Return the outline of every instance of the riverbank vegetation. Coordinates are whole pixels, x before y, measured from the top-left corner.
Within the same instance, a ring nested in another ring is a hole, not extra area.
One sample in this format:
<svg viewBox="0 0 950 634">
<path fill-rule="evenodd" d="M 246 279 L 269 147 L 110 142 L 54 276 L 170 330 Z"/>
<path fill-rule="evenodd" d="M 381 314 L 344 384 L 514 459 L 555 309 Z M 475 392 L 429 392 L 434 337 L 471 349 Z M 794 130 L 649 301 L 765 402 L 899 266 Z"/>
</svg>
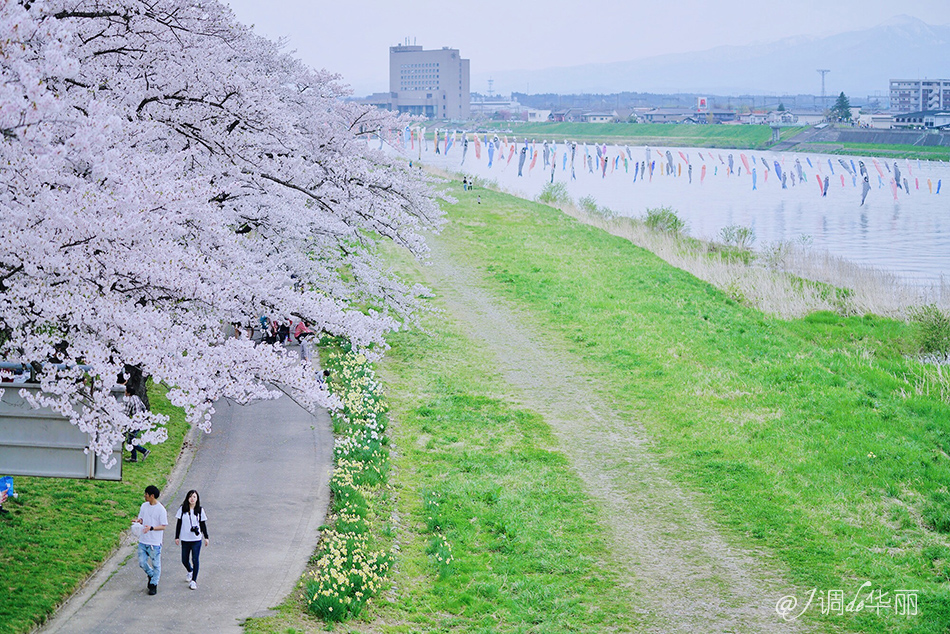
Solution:
<svg viewBox="0 0 950 634">
<path fill-rule="evenodd" d="M 531 138 L 538 142 L 548 140 L 627 145 L 648 145 L 708 148 L 767 149 L 771 146 L 771 128 L 766 125 L 635 124 L 622 123 L 526 122 L 489 122 L 479 124 L 479 128 L 497 133 Z M 813 142 L 795 145 L 788 149 L 794 152 L 888 157 L 927 160 L 950 161 L 950 146 L 929 146 L 824 142 Z M 781 129 L 780 141 L 788 141 L 809 128 L 805 126 L 786 126 Z"/>
<path fill-rule="evenodd" d="M 849 316 L 826 310 L 787 320 L 770 317 L 619 238 L 577 223 L 552 209 L 483 190 L 481 206 L 459 194 L 459 204 L 448 208 L 455 227 L 451 237 L 454 248 L 479 264 L 491 289 L 538 318 L 539 325 L 564 338 L 621 410 L 633 413 L 645 426 L 663 459 L 686 485 L 706 494 L 721 525 L 755 545 L 777 553 L 797 584 L 828 590 L 867 580 L 885 591 L 919 587 L 920 619 L 858 612 L 833 622 L 851 631 L 940 631 L 950 620 L 950 594 L 946 589 L 950 551 L 946 482 L 950 472 L 950 408 L 944 391 L 934 388 L 931 366 L 921 365 L 911 353 L 913 336 L 907 323 L 852 310 Z"/>
<path fill-rule="evenodd" d="M 670 145 L 696 147 L 755 149 L 766 149 L 771 143 L 771 128 L 766 125 L 683 125 L 661 124 L 604 123 L 546 122 L 528 123 L 520 122 L 490 122 L 479 125 L 480 129 L 521 137 L 530 137 L 539 142 L 545 139 L 561 141 L 568 140 L 582 142 L 599 142 L 623 145 Z M 782 129 L 781 140 L 785 140 L 801 132 L 804 127 L 788 127 Z"/>
<path fill-rule="evenodd" d="M 674 267 L 625 238 L 583 223 L 553 208 L 481 188 L 475 194 L 452 190 L 459 203 L 445 206 L 451 222 L 438 241 L 449 258 L 479 272 L 478 287 L 518 311 L 569 368 L 631 427 L 609 443 L 616 465 L 635 464 L 630 453 L 643 442 L 677 484 L 701 497 L 708 519 L 736 546 L 778 562 L 802 609 L 812 589 L 825 598 L 838 591 L 847 596 L 840 612 L 822 615 L 817 599 L 802 616 L 824 629 L 858 632 L 942 632 L 950 620 L 950 496 L 950 393 L 944 368 L 917 361 L 921 334 L 943 332 L 939 318 L 924 327 L 858 310 L 822 310 L 787 319 L 773 316 Z M 518 402 L 518 388 L 505 380 L 497 358 L 448 310 L 425 319 L 425 329 L 395 334 L 381 372 L 391 406 L 393 446 L 392 511 L 387 527 L 396 555 L 390 585 L 360 618 L 347 623 L 348 631 L 638 631 L 653 623 L 634 569 L 632 582 L 622 583 L 603 505 L 593 501 L 543 416 Z M 864 582 L 888 607 L 844 611 Z M 432 278 L 408 259 L 395 256 L 405 274 L 430 284 Z M 628 467 L 611 470 L 610 477 L 631 486 L 639 479 Z M 315 623 L 284 621 L 280 632 L 318 629 Z M 899 590 L 914 590 L 916 614 L 896 599 Z M 436 306 L 445 309 L 449 288 L 433 287 Z"/>
<path fill-rule="evenodd" d="M 943 161 L 950 161 L 950 147 L 944 146 L 927 146 L 888 144 L 872 144 L 812 143 L 794 147 L 794 151 L 811 152 L 826 154 L 874 156 L 892 158 L 898 158 Z"/>
<path fill-rule="evenodd" d="M 576 203 L 556 183 L 543 191 L 538 200 L 551 204 L 573 218 L 641 246 L 676 267 L 686 271 L 726 292 L 735 300 L 780 317 L 800 317 L 816 311 L 828 310 L 844 315 L 872 314 L 907 319 L 913 307 L 932 303 L 945 311 L 950 311 L 950 288 L 945 284 L 927 290 L 910 287 L 891 274 L 855 264 L 810 247 L 807 241 L 783 242 L 761 245 L 753 252 L 751 228 L 739 226 L 728 228 L 720 243 L 699 241 L 684 235 L 682 223 L 671 209 L 651 210 L 643 219 L 620 217 L 589 199 L 582 199 Z"/>
<path fill-rule="evenodd" d="M 0 632 L 28 632 L 48 618 L 59 604 L 71 594 L 118 548 L 141 504 L 144 488 L 153 483 L 162 490 L 176 461 L 188 428 L 183 411 L 171 405 L 165 396 L 167 390 L 161 386 L 149 386 L 149 397 L 152 410 L 169 418 L 166 442 L 149 447 L 151 452 L 147 461 L 122 465 L 123 478 L 120 482 L 21 477 L 14 478 L 19 498 L 7 502 L 4 507 L 10 513 L 0 517 L 0 586 L 3 590 L 3 599 L 0 603 Z M 168 507 L 170 502 L 163 496 L 161 500 Z"/>
<path fill-rule="evenodd" d="M 458 329 L 458 325 L 433 312 L 420 329 L 390 336 L 392 347 L 383 364 L 394 443 L 383 440 L 371 454 L 391 458 L 392 472 L 383 459 L 382 478 L 334 492 L 333 514 L 299 595 L 287 598 L 274 616 L 248 620 L 244 631 L 257 634 L 324 631 L 339 609 L 346 611 L 345 632 L 489 631 L 521 633 L 529 622 L 537 632 L 635 631 L 640 618 L 633 614 L 614 573 L 602 563 L 610 556 L 598 526 L 596 513 L 576 473 L 555 447 L 556 442 L 541 417 L 500 398 L 505 389 L 487 372 L 481 353 Z M 344 555 L 332 557 L 331 552 L 350 550 L 338 545 L 341 517 L 357 515 L 345 522 L 371 543 L 375 562 L 386 560 L 371 576 L 375 591 L 382 584 L 382 595 L 351 610 L 356 593 L 348 591 L 364 579 Z M 332 390 L 345 401 L 363 400 L 347 398 L 348 372 L 332 371 Z M 419 279 L 418 265 L 393 253 L 403 271 Z M 334 424 L 336 433 L 359 426 L 360 417 L 345 417 L 351 422 Z M 375 456 L 360 472 L 377 473 Z M 383 581 L 378 574 L 391 563 L 390 577 Z M 306 607 L 320 620 L 303 613 Z"/>
<path fill-rule="evenodd" d="M 342 621 L 358 616 L 381 589 L 392 562 L 391 554 L 383 549 L 377 549 L 373 526 L 379 527 L 380 490 L 388 480 L 389 464 L 386 432 L 387 420 L 380 385 L 366 357 L 348 346 L 328 356 L 325 365 L 330 371 L 329 388 L 342 405 L 331 413 L 336 440 L 334 449 L 335 467 L 330 483 L 331 507 L 312 569 L 304 575 L 304 597 L 308 610 L 326 622 Z"/>
</svg>

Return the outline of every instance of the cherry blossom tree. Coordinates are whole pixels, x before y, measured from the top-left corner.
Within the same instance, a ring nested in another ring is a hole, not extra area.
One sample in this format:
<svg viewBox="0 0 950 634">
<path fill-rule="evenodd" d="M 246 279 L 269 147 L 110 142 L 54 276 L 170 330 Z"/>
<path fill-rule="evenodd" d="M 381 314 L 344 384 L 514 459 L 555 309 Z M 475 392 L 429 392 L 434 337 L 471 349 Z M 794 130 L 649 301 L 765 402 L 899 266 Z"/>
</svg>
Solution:
<svg viewBox="0 0 950 634">
<path fill-rule="evenodd" d="M 285 384 L 302 403 L 333 405 L 310 368 L 279 348 L 225 336 L 227 323 L 252 324 L 260 317 L 306 319 L 317 329 L 348 338 L 356 347 L 382 349 L 386 333 L 403 325 L 421 308 L 421 289 L 406 285 L 381 265 L 377 252 L 380 242 L 391 242 L 421 257 L 427 250 L 420 232 L 441 222 L 431 181 L 366 142 L 371 135 L 393 136 L 408 123 L 402 118 L 341 99 L 347 94 L 332 74 L 314 71 L 239 24 L 225 6 L 202 0 L 11 0 L 0 7 L 0 357 L 34 363 L 57 358 L 64 364 L 45 363 L 39 377 L 44 391 L 33 403 L 59 410 L 95 438 L 90 449 L 107 459 L 126 429 L 144 430 L 143 441 L 164 441 L 163 417 L 148 412 L 129 419 L 110 392 L 116 376 L 127 364 L 170 386 L 169 399 L 184 408 L 190 421 L 208 430 L 213 402 L 225 396 L 241 403 L 277 395 L 268 384 Z"/>
</svg>

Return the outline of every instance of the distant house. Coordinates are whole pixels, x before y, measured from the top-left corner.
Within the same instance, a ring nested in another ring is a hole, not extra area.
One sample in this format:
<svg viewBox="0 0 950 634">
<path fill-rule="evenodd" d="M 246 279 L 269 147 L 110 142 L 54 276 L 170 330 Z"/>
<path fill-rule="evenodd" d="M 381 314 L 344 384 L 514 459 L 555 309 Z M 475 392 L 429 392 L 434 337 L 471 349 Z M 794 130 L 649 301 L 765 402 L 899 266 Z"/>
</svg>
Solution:
<svg viewBox="0 0 950 634">
<path fill-rule="evenodd" d="M 738 120 L 742 123 L 756 125 L 762 125 L 768 123 L 770 115 L 768 112 L 762 111 L 753 111 L 755 112 L 744 113 L 738 116 Z"/>
<path fill-rule="evenodd" d="M 679 123 L 688 117 L 695 115 L 695 110 L 691 109 L 673 108 L 655 108 L 642 113 L 642 119 L 649 123 Z"/>
<path fill-rule="evenodd" d="M 821 122 L 825 120 L 825 116 L 821 113 L 817 112 L 795 111 L 776 111 L 769 112 L 765 120 L 761 122 L 771 125 L 791 125 L 810 126 Z"/>
<path fill-rule="evenodd" d="M 588 112 L 583 114 L 583 121 L 590 123 L 608 123 L 616 121 L 617 113 L 615 112 L 608 113 L 604 112 Z"/>
<path fill-rule="evenodd" d="M 557 122 L 566 122 L 581 121 L 584 111 L 579 108 L 569 108 L 565 109 L 552 111 L 549 120 Z"/>
<path fill-rule="evenodd" d="M 927 110 L 923 111 L 894 115 L 894 120 L 893 127 L 908 128 L 943 129 L 950 129 L 950 110 Z"/>
<path fill-rule="evenodd" d="M 624 108 L 618 108 L 614 110 L 616 116 L 616 120 L 620 122 L 637 122 L 637 117 L 635 112 L 633 108 L 622 107 Z"/>
<path fill-rule="evenodd" d="M 791 113 L 795 117 L 795 121 L 798 125 L 809 126 L 815 125 L 824 122 L 826 119 L 825 115 L 821 112 L 809 111 L 795 111 Z"/>
<path fill-rule="evenodd" d="M 697 123 L 724 123 L 734 121 L 737 114 L 733 110 L 718 109 L 710 109 L 701 111 L 691 108 L 655 108 L 641 113 L 640 120 L 650 123 L 682 123 L 686 122 Z"/>
<path fill-rule="evenodd" d="M 477 98 L 470 102 L 470 109 L 473 115 L 489 117 L 498 113 L 507 113 L 510 115 L 520 115 L 527 109 L 516 100 L 505 98 L 499 96 L 486 98 L 485 97 Z"/>
<path fill-rule="evenodd" d="M 874 114 L 866 114 L 860 115 L 860 122 L 868 125 L 868 127 L 875 129 L 890 129 L 894 127 L 894 118 L 891 114 L 876 113 Z"/>
<path fill-rule="evenodd" d="M 550 120 L 551 110 L 545 110 L 528 108 L 526 112 L 528 122 L 546 122 Z"/>
</svg>

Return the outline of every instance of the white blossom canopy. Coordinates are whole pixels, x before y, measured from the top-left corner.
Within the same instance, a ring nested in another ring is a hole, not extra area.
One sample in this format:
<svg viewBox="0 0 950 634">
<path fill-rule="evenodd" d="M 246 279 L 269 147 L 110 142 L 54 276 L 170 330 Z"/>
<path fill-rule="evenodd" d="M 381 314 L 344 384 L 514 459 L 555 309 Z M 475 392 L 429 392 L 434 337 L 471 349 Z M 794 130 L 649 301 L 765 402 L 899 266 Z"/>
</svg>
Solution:
<svg viewBox="0 0 950 634">
<path fill-rule="evenodd" d="M 317 329 L 348 338 L 356 347 L 383 346 L 383 337 L 418 312 L 420 289 L 407 286 L 381 265 L 375 249 L 386 240 L 421 256 L 427 251 L 419 230 L 438 225 L 441 218 L 429 180 L 366 143 L 369 134 L 393 135 L 407 124 L 403 118 L 343 100 L 346 92 L 328 72 L 315 72 L 238 23 L 223 4 L 201 0 L 9 0 L 0 11 L 0 358 L 40 363 L 59 355 L 71 368 L 46 363 L 40 376 L 45 394 L 35 404 L 54 407 L 95 437 L 91 450 L 106 458 L 127 429 L 144 430 L 143 441 L 159 442 L 165 438 L 162 416 L 147 413 L 128 418 L 109 390 L 126 363 L 170 386 L 170 401 L 184 408 L 190 421 L 208 429 L 213 401 L 226 396 L 239 402 L 275 396 L 268 383 L 289 385 L 305 404 L 332 404 L 309 368 L 278 348 L 224 336 L 226 323 L 254 324 L 260 317 L 306 319 Z"/>
</svg>

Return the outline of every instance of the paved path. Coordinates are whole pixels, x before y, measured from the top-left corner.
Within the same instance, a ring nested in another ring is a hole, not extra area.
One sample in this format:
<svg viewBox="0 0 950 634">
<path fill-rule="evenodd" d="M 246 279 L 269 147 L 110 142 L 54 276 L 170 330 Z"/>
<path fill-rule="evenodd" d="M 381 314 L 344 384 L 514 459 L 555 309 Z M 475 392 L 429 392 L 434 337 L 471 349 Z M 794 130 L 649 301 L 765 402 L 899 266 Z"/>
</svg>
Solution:
<svg viewBox="0 0 950 634">
<path fill-rule="evenodd" d="M 134 544 L 123 547 L 78 595 L 74 596 L 40 632 L 63 633 L 240 632 L 243 620 L 274 606 L 292 591 L 316 545 L 329 500 L 328 482 L 332 465 L 333 436 L 326 411 L 313 416 L 285 395 L 278 399 L 241 406 L 228 402 L 217 404 L 212 434 L 202 435 L 194 461 L 183 460 L 178 478 L 174 473 L 160 499 L 168 510 L 170 524 L 164 539 L 160 585 L 156 596 L 146 595 L 146 576 L 137 563 Z M 175 513 L 187 490 L 198 489 L 208 517 L 211 546 L 202 548 L 198 591 L 189 590 L 178 547 L 174 543 Z"/>
</svg>

